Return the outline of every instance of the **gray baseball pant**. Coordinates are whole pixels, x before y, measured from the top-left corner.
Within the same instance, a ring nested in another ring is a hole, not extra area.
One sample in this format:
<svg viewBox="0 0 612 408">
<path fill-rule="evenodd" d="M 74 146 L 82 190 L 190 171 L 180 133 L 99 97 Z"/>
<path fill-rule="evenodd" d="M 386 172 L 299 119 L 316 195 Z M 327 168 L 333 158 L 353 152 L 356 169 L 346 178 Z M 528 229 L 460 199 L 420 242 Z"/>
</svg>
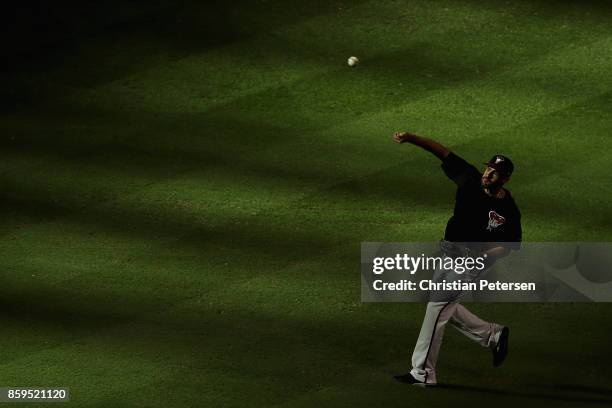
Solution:
<svg viewBox="0 0 612 408">
<path fill-rule="evenodd" d="M 437 383 L 435 368 L 446 325 L 449 321 L 458 330 L 472 340 L 485 347 L 494 347 L 497 343 L 503 327 L 499 324 L 487 322 L 481 319 L 458 302 L 429 302 L 426 311 L 419 335 L 412 357 L 412 368 L 411 373 L 414 378 L 429 384 Z"/>
<path fill-rule="evenodd" d="M 469 338 L 484 347 L 493 347 L 497 344 L 503 326 L 498 324 L 484 321 L 460 304 L 457 299 L 462 295 L 461 291 L 450 291 L 433 293 L 433 299 L 438 300 L 428 302 L 426 311 L 417 342 L 412 355 L 412 368 L 411 373 L 414 378 L 429 384 L 437 383 L 435 368 L 443 337 L 445 328 L 448 322 Z M 466 282 L 474 281 L 483 273 L 473 270 L 467 272 L 463 275 L 458 275 L 454 273 L 439 271 L 434 275 L 434 280 L 462 280 Z"/>
</svg>

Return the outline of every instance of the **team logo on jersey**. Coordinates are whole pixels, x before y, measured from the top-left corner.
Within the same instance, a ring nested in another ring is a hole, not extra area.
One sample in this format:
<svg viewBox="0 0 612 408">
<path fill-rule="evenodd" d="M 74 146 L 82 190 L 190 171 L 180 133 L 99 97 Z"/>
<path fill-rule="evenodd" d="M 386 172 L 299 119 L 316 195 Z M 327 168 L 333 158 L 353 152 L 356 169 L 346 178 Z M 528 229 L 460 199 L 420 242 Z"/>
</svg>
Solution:
<svg viewBox="0 0 612 408">
<path fill-rule="evenodd" d="M 492 230 L 504 224 L 505 222 L 505 217 L 502 216 L 495 212 L 495 211 L 491 210 L 490 212 L 489 210 L 489 218 L 487 230 L 491 231 Z"/>
</svg>

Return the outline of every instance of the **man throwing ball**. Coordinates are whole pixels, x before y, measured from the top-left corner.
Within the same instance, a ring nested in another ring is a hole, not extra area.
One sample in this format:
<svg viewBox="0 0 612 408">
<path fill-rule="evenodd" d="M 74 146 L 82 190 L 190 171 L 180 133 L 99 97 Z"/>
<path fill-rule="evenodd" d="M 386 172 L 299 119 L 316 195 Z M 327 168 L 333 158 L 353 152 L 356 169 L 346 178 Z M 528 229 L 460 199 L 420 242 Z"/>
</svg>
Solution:
<svg viewBox="0 0 612 408">
<path fill-rule="evenodd" d="M 447 223 L 444 239 L 441 243 L 441 249 L 449 256 L 453 256 L 450 252 L 467 251 L 486 257 L 488 267 L 497 260 L 509 254 L 511 250 L 519 249 L 522 235 L 519 210 L 509 191 L 503 187 L 509 180 L 514 168 L 510 159 L 502 155 L 493 156 L 482 173 L 445 147 L 433 140 L 406 132 L 396 132 L 393 139 L 399 143 L 409 143 L 420 147 L 430 152 L 442 161 L 442 168 L 445 173 L 457 186 L 454 213 Z M 416 385 L 435 385 L 437 381 L 435 368 L 446 324 L 450 323 L 461 332 L 482 346 L 490 348 L 493 355 L 493 364 L 496 368 L 501 365 L 507 355 L 509 328 L 496 323 L 487 322 L 479 318 L 458 302 L 456 298 L 428 302 L 427 308 L 418 339 L 412 355 L 412 370 L 407 374 L 395 376 L 398 381 Z"/>
</svg>

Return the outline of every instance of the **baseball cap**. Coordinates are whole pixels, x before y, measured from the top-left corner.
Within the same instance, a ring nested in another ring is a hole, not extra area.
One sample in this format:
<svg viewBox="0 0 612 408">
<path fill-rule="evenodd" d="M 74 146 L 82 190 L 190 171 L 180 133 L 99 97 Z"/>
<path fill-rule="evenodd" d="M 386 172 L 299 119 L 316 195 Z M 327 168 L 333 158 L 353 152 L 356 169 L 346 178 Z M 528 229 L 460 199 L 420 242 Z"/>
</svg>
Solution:
<svg viewBox="0 0 612 408">
<path fill-rule="evenodd" d="M 514 165 L 510 159 L 504 155 L 496 154 L 489 161 L 484 164 L 497 170 L 502 174 L 508 177 L 511 175 L 514 169 Z"/>
</svg>

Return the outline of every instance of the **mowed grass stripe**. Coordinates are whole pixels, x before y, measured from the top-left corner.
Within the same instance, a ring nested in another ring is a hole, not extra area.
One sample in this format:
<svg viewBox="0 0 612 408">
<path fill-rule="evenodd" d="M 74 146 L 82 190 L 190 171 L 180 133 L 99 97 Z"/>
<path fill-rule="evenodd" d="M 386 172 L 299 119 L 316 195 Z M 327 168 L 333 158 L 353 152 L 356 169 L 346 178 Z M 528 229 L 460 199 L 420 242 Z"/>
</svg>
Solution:
<svg viewBox="0 0 612 408">
<path fill-rule="evenodd" d="M 353 50 L 356 45 L 365 57 L 381 58 L 375 50 L 390 49 L 397 53 L 408 49 L 409 64 L 424 69 L 425 74 L 440 69 L 433 63 L 426 67 L 418 50 L 425 52 L 428 43 L 434 53 L 449 53 L 448 44 L 450 37 L 456 41 L 455 51 L 462 55 L 453 61 L 464 69 L 471 65 L 485 74 L 490 66 L 513 64 L 541 54 L 543 48 L 553 50 L 566 44 L 578 43 L 607 32 L 605 25 L 593 23 L 585 33 L 582 26 L 569 26 L 560 31 L 556 23 L 565 21 L 549 20 L 508 7 L 504 12 L 473 6 L 468 19 L 463 12 L 450 12 L 444 3 L 421 8 L 422 4 L 406 4 L 402 2 L 368 3 L 356 7 L 343 9 L 332 15 L 322 16 L 272 31 L 240 43 L 212 50 L 167 64 L 158 64 L 158 72 L 140 72 L 131 80 L 141 84 L 132 84 L 142 94 L 140 98 L 127 86 L 123 86 L 119 81 L 111 83 L 117 88 L 117 94 L 110 89 L 91 89 L 97 97 L 106 95 L 112 109 L 117 109 L 124 93 L 126 103 L 131 103 L 133 108 L 140 109 L 149 102 L 163 104 L 163 112 L 175 111 L 188 112 L 190 105 L 195 113 L 215 105 L 200 104 L 201 97 L 215 99 L 218 92 L 226 93 L 231 100 L 248 96 L 252 89 L 259 91 L 264 84 L 276 87 L 284 85 L 287 73 L 294 73 L 289 82 L 297 81 L 313 69 L 340 68 L 346 56 L 338 57 L 338 50 Z M 522 38 L 527 32 L 533 35 L 524 47 L 517 47 L 514 38 Z M 76 95 L 74 102 L 79 105 L 90 102 L 89 98 Z M 439 20 L 439 24 L 421 23 L 433 18 Z M 396 66 L 402 69 L 405 64 L 386 64 L 387 69 Z M 155 95 L 145 95 L 151 86 L 155 87 Z M 372 20 L 372 10 L 376 6 L 378 19 Z M 411 56 L 410 45 L 416 46 L 417 54 Z M 450 79 L 440 75 L 436 80 L 443 83 Z M 218 70 L 219 65 L 230 71 Z M 533 24 L 544 21 L 549 24 Z"/>
</svg>

